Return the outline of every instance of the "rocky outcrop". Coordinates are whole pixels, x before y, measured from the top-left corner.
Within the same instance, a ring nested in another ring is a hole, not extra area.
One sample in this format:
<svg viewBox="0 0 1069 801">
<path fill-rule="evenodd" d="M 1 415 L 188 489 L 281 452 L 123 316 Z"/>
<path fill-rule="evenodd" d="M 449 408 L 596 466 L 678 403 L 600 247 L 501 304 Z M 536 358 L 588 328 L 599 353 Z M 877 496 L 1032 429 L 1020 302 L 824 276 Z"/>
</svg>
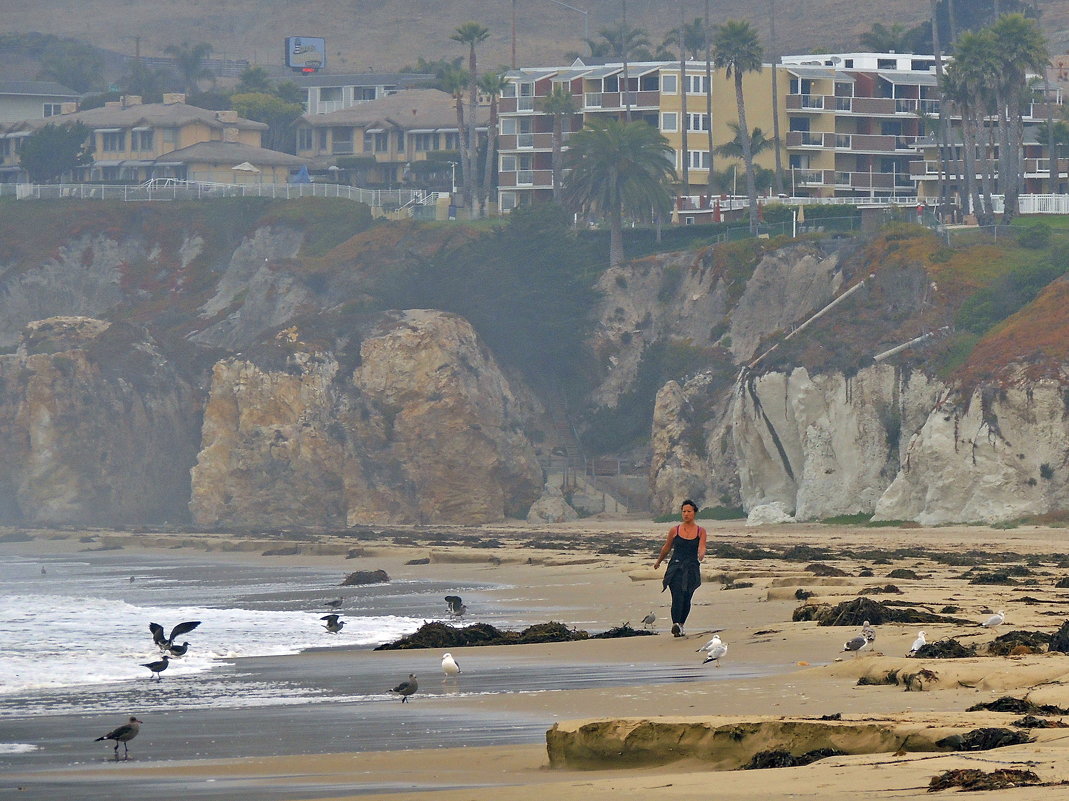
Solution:
<svg viewBox="0 0 1069 801">
<path fill-rule="evenodd" d="M 16 354 L 0 357 L 0 518 L 43 525 L 77 523 L 111 525 L 185 519 L 189 488 L 188 471 L 194 457 L 198 415 L 193 391 L 143 330 L 131 325 L 81 317 L 59 317 L 34 322 L 23 332 Z"/>
<path fill-rule="evenodd" d="M 738 457 L 741 495 L 745 509 L 779 501 L 801 521 L 846 514 L 870 513 L 899 470 L 899 454 L 914 431 L 920 430 L 936 402 L 943 386 L 918 373 L 904 374 L 889 365 L 875 365 L 848 378 L 840 373 L 810 375 L 804 368 L 747 379 L 738 386 L 733 412 L 733 436 Z"/>
<path fill-rule="evenodd" d="M 1069 402 L 1063 382 L 1045 379 L 1022 387 L 980 389 L 965 397 L 947 392 L 903 451 L 902 469 L 875 506 L 876 519 L 907 519 L 929 526 L 948 522 L 996 522 L 1069 509 L 1069 482 L 1065 473 L 1069 458 Z"/>
<path fill-rule="evenodd" d="M 533 449 L 523 433 L 523 421 L 532 410 L 521 392 L 515 391 L 464 319 L 437 311 L 411 310 L 383 315 L 328 351 L 303 343 L 297 326 L 281 332 L 274 344 L 274 363 L 232 358 L 215 365 L 204 420 L 201 450 L 192 473 L 192 514 L 198 523 L 209 526 L 302 525 L 337 526 L 386 522 L 489 522 L 523 515 L 540 494 L 543 480 Z"/>
<path fill-rule="evenodd" d="M 914 752 L 948 751 L 937 745 L 937 739 L 964 731 L 939 722 L 870 718 L 862 721 L 777 718 L 738 719 L 710 717 L 709 718 L 629 718 L 557 723 L 546 733 L 547 749 L 551 767 L 586 769 L 664 765 L 685 758 L 700 760 L 713 770 L 738 770 L 760 753 L 779 749 L 797 755 L 822 749 L 849 754 L 891 753 L 902 749 Z"/>
</svg>

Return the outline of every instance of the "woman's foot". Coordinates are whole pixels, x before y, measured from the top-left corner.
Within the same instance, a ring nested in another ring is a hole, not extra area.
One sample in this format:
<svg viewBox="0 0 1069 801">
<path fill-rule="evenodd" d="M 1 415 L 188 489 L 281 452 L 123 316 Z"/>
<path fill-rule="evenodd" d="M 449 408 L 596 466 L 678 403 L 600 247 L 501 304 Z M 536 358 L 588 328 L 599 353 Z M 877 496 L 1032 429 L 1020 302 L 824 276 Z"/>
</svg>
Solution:
<svg viewBox="0 0 1069 801">
<path fill-rule="evenodd" d="M 683 636 L 683 629 L 681 625 L 677 623 L 673 623 L 671 628 L 671 632 L 675 637 L 679 637 Z"/>
</svg>

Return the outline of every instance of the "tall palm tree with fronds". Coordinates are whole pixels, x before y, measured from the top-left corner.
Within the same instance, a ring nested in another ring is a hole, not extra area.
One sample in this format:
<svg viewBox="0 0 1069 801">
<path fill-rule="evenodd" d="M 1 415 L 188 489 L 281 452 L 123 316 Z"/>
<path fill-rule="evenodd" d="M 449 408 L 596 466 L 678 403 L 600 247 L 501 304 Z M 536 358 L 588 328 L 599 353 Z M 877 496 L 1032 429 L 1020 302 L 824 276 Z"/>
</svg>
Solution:
<svg viewBox="0 0 1069 801">
<path fill-rule="evenodd" d="M 993 181 L 993 162 L 990 145 L 979 141 L 985 130 L 990 134 L 992 130 L 984 121 L 995 114 L 996 98 L 994 90 L 1002 67 L 996 55 L 994 39 L 989 28 L 974 32 L 965 32 L 959 36 L 954 48 L 954 59 L 948 66 L 944 74 L 944 94 L 947 99 L 956 104 L 962 117 L 963 155 L 963 167 L 970 189 L 973 211 L 984 226 L 993 223 L 992 187 Z M 975 163 L 975 154 L 980 147 L 984 154 L 978 167 Z M 978 172 L 981 178 L 980 185 L 976 185 L 975 176 Z"/>
<path fill-rule="evenodd" d="M 212 45 L 202 42 L 194 45 L 184 42 L 180 45 L 170 45 L 165 48 L 165 52 L 173 57 L 187 92 L 192 93 L 199 91 L 199 80 L 207 78 L 212 78 L 212 74 L 205 68 L 205 61 L 212 51 Z"/>
<path fill-rule="evenodd" d="M 578 102 L 563 84 L 556 83 L 546 98 L 543 107 L 544 112 L 552 115 L 554 123 L 552 137 L 552 165 L 553 198 L 555 202 L 560 202 L 562 198 L 563 154 L 563 122 L 565 117 L 570 117 L 578 111 L 579 107 Z"/>
<path fill-rule="evenodd" d="M 898 52 L 909 52 L 908 38 L 909 32 L 901 23 L 894 23 L 888 26 L 876 21 L 868 32 L 862 34 L 859 39 L 859 44 L 869 52 L 881 53 Z"/>
<path fill-rule="evenodd" d="M 494 162 L 496 157 L 498 128 L 498 101 L 501 93 L 509 83 L 505 78 L 505 69 L 494 72 L 487 72 L 480 76 L 479 83 L 480 90 L 490 98 L 490 112 L 484 161 L 483 178 L 480 196 L 480 202 L 483 209 L 487 209 L 491 192 Z"/>
<path fill-rule="evenodd" d="M 680 36 L 680 27 L 671 30 L 666 34 L 663 42 L 666 48 L 677 47 L 682 43 L 684 51 L 691 60 L 698 60 L 700 54 L 704 52 L 706 41 L 706 28 L 702 18 L 698 17 L 689 22 L 684 21 L 681 25 L 683 32 L 681 41 Z"/>
<path fill-rule="evenodd" d="M 734 79 L 739 130 L 750 131 L 746 121 L 743 77 L 746 72 L 761 71 L 763 54 L 756 31 L 749 22 L 737 20 L 730 20 L 716 27 L 713 38 L 714 59 L 717 67 L 724 69 L 727 76 Z M 758 225 L 757 194 L 750 138 L 743 135 L 741 142 L 746 173 L 747 189 L 749 201 L 749 217 L 751 230 L 756 230 Z"/>
<path fill-rule="evenodd" d="M 477 163 L 477 140 L 476 133 L 478 77 L 477 66 L 476 45 L 481 44 L 489 37 L 489 30 L 477 22 L 469 21 L 458 27 L 450 38 L 469 47 L 468 79 L 469 87 L 467 144 L 469 164 L 473 167 L 470 173 L 465 175 L 465 193 L 470 215 L 474 218 L 477 212 L 477 176 L 474 167 Z"/>
<path fill-rule="evenodd" d="M 441 72 L 439 79 L 442 90 L 450 94 L 453 98 L 458 130 L 458 147 L 460 158 L 462 186 L 466 187 L 468 183 L 468 177 L 473 172 L 468 145 L 468 131 L 465 121 L 464 101 L 463 96 L 469 82 L 467 71 L 459 67 L 451 66 Z M 463 199 L 467 200 L 466 189 Z"/>
<path fill-rule="evenodd" d="M 1017 13 L 1003 15 L 990 27 L 995 43 L 995 54 L 1003 65 L 996 88 L 1000 105 L 999 110 L 1007 129 L 1000 137 L 999 173 L 1005 194 L 1004 221 L 1008 222 L 1019 213 L 1019 198 L 1023 181 L 1023 172 L 1019 157 L 1023 144 L 1023 110 L 1029 89 L 1026 79 L 1026 72 L 1043 72 L 1050 61 L 1050 56 L 1045 39 L 1036 21 Z"/>
<path fill-rule="evenodd" d="M 624 259 L 622 231 L 624 214 L 648 220 L 652 214 L 666 214 L 671 208 L 670 182 L 677 180 L 671 160 L 672 150 L 664 135 L 644 121 L 626 122 L 609 119 L 591 121 L 581 130 L 571 136 L 564 164 L 570 171 L 564 185 L 565 204 L 577 212 L 597 215 L 608 219 L 610 231 L 609 266 L 618 266 Z"/>
<path fill-rule="evenodd" d="M 742 159 L 744 152 L 740 125 L 734 122 L 729 122 L 728 126 L 733 134 L 733 138 L 726 142 L 716 147 L 717 154 L 727 158 Z M 750 154 L 755 157 L 764 152 L 772 149 L 775 144 L 774 140 L 767 137 L 760 127 L 753 127 L 750 136 Z"/>
</svg>

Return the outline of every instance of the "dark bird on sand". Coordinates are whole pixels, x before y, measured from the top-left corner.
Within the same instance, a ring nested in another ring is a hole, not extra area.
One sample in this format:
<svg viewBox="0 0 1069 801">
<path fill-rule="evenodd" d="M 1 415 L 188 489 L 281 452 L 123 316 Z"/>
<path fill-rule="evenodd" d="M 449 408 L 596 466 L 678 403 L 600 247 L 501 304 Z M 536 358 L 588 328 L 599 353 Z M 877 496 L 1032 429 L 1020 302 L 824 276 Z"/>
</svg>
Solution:
<svg viewBox="0 0 1069 801">
<path fill-rule="evenodd" d="M 168 668 L 170 656 L 164 655 L 160 660 L 148 663 L 142 663 L 143 666 L 149 669 L 152 673 L 156 674 L 158 681 L 162 681 L 161 673 Z"/>
<path fill-rule="evenodd" d="M 337 634 L 344 626 L 346 622 L 339 620 L 339 614 L 330 614 L 322 617 L 319 619 L 326 621 L 324 627 L 328 633 Z"/>
<path fill-rule="evenodd" d="M 115 759 L 118 760 L 118 748 L 121 743 L 124 748 L 124 758 L 128 759 L 128 742 L 138 735 L 142 721 L 131 715 L 129 722 L 120 726 L 100 737 L 96 738 L 95 742 L 107 740 L 115 740 Z"/>
<path fill-rule="evenodd" d="M 333 600 L 329 600 L 324 602 L 324 606 L 329 609 L 337 610 L 341 607 L 343 603 L 343 597 L 339 597 Z"/>
<path fill-rule="evenodd" d="M 173 645 L 176 638 L 197 628 L 202 623 L 199 621 L 188 621 L 176 625 L 171 630 L 169 636 L 165 637 L 163 627 L 157 623 L 149 622 L 149 629 L 153 637 L 155 644 L 162 650 L 169 650 Z"/>
<path fill-rule="evenodd" d="M 445 596 L 445 600 L 448 606 L 450 616 L 455 617 L 461 617 L 466 613 L 467 609 L 460 596 L 454 595 Z"/>
<path fill-rule="evenodd" d="M 180 645 L 174 644 L 168 647 L 168 650 L 171 656 L 182 657 L 188 652 L 189 641 L 183 643 Z"/>
<path fill-rule="evenodd" d="M 399 684 L 390 691 L 400 695 L 402 703 L 407 702 L 409 696 L 413 695 L 417 691 L 418 687 L 417 678 L 415 674 L 409 674 L 409 678 Z"/>
</svg>

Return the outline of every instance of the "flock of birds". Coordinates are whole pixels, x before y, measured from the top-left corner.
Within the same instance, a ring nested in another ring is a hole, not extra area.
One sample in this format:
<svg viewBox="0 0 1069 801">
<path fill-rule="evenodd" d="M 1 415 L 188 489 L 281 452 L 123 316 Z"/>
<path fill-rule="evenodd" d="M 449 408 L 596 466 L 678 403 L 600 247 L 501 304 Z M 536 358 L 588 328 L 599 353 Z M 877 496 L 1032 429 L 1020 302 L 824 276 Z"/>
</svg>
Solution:
<svg viewBox="0 0 1069 801">
<path fill-rule="evenodd" d="M 160 660 L 142 664 L 161 682 L 162 672 L 168 668 L 170 657 L 181 657 L 187 653 L 190 643 L 185 641 L 178 645 L 175 640 L 182 635 L 194 630 L 200 625 L 201 621 L 187 621 L 175 625 L 167 635 L 162 626 L 154 622 L 148 624 L 155 645 L 164 653 Z M 128 743 L 138 735 L 142 721 L 131 715 L 128 722 L 99 737 L 96 741 L 115 741 L 115 759 L 118 760 L 118 748 L 120 744 L 124 746 L 124 758 L 128 760 Z M 862 651 L 872 646 L 876 639 L 876 629 L 866 619 L 859 634 L 844 642 L 842 652 L 852 652 L 856 656 Z M 728 653 L 728 644 L 722 640 L 718 633 L 714 633 L 710 640 L 695 651 L 704 654 L 703 665 L 713 662 L 718 669 L 721 659 Z M 339 611 L 345 600 L 339 597 L 325 602 L 324 606 L 333 611 L 321 617 L 326 631 L 336 635 L 345 625 Z M 407 678 L 388 691 L 406 703 L 419 689 L 418 676 L 410 673 Z M 444 680 L 455 679 L 462 671 L 456 659 L 449 653 L 445 653 L 440 661 Z M 460 596 L 449 595 L 445 597 L 449 616 L 454 619 L 463 617 L 467 609 Z M 979 624 L 984 628 L 993 629 L 1005 622 L 1005 610 L 999 610 Z M 924 631 L 919 631 L 906 656 L 912 656 L 927 643 Z M 652 609 L 641 621 L 644 628 L 651 630 L 658 618 Z"/>
<path fill-rule="evenodd" d="M 190 645 L 188 641 L 177 644 L 175 639 L 201 626 L 201 621 L 187 621 L 175 625 L 168 634 L 162 625 L 154 622 L 149 622 L 149 630 L 155 644 L 163 653 L 160 659 L 141 665 L 149 669 L 158 681 L 162 681 L 161 673 L 168 668 L 171 657 L 180 657 L 186 654 Z M 115 741 L 115 759 L 119 760 L 118 753 L 119 744 L 124 747 L 124 759 L 128 759 L 128 743 L 138 735 L 143 722 L 132 715 L 127 722 L 99 737 L 95 741 Z M 419 688 L 416 674 L 409 674 L 408 678 L 388 691 L 399 696 L 404 704 Z M 444 680 L 453 679 L 462 672 L 457 662 L 450 653 L 444 653 L 441 664 Z M 450 595 L 445 597 L 449 616 L 454 619 L 462 617 L 468 611 L 460 596 Z M 335 611 L 321 617 L 326 631 L 331 634 L 337 634 L 345 625 L 340 612 Z M 340 610 L 345 600 L 340 597 L 323 602 L 327 609 Z"/>
</svg>

